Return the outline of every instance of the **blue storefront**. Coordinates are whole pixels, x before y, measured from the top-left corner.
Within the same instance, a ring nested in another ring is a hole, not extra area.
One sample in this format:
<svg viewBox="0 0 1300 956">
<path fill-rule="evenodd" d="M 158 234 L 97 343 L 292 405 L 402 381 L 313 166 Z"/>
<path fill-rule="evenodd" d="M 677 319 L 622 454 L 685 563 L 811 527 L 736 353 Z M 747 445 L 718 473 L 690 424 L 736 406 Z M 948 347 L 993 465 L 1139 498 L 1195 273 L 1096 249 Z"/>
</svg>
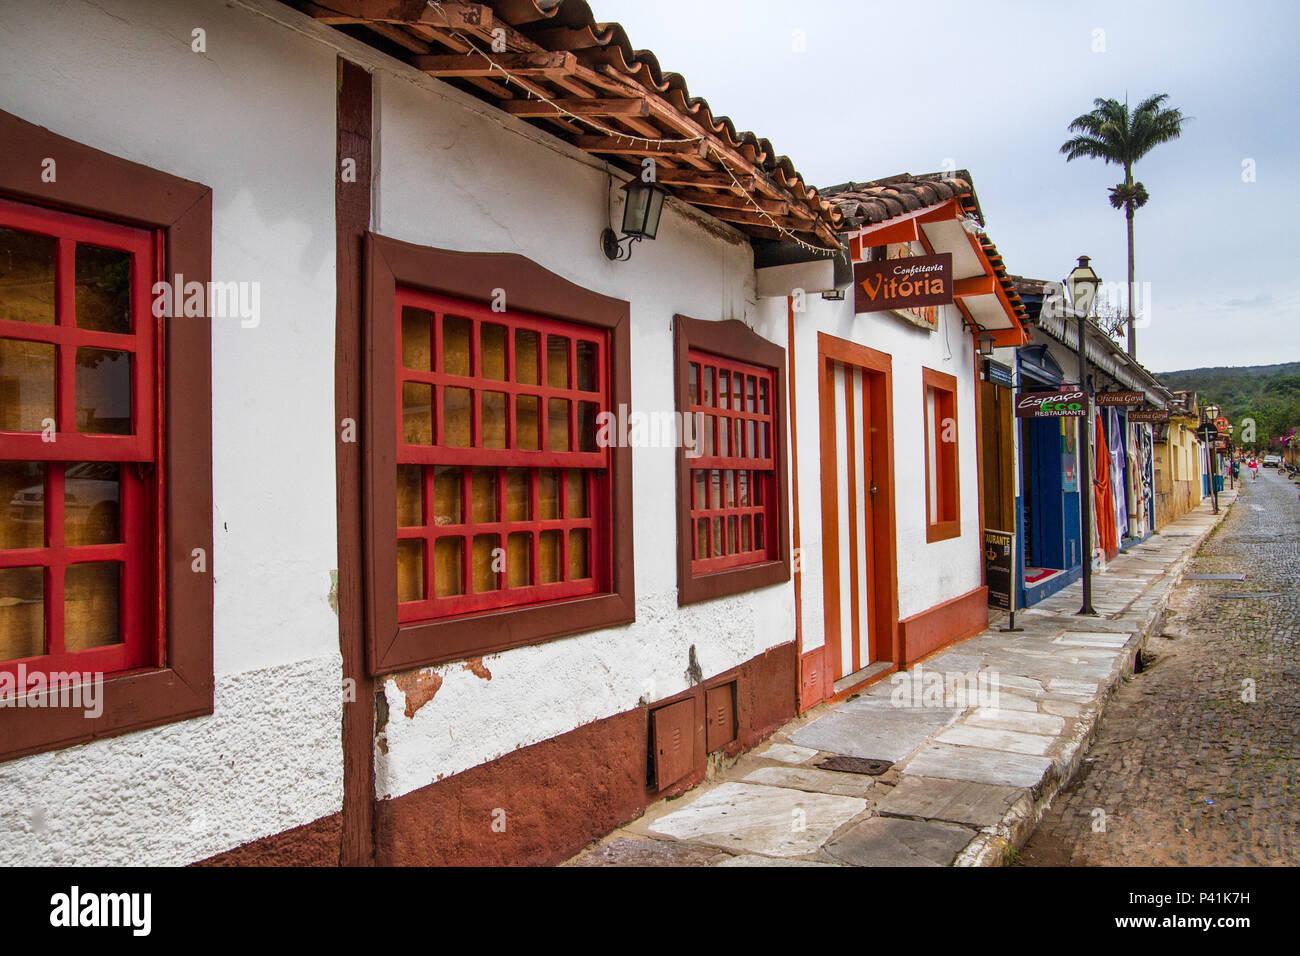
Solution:
<svg viewBox="0 0 1300 956">
<path fill-rule="evenodd" d="M 1020 583 L 1020 606 L 1030 606 L 1071 583 L 1080 576 L 1083 549 L 1080 544 L 1079 495 L 1075 420 L 1066 418 L 1019 418 L 1020 490 L 1017 501 Z M 1018 349 L 1018 388 L 1027 390 L 1058 387 L 1066 380 L 1062 369 L 1045 344 Z"/>
</svg>

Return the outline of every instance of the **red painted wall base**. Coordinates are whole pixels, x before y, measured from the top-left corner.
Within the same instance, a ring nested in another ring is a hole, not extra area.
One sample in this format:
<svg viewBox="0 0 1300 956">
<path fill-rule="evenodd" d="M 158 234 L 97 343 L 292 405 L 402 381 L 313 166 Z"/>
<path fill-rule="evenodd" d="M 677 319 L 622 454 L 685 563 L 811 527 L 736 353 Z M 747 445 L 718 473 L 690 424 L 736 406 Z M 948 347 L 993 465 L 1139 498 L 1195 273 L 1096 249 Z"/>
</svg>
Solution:
<svg viewBox="0 0 1300 956">
<path fill-rule="evenodd" d="M 899 622 L 902 648 L 902 666 L 907 667 L 924 657 L 953 643 L 975 635 L 986 628 L 988 623 L 987 587 L 981 586 L 973 590 Z"/>
</svg>

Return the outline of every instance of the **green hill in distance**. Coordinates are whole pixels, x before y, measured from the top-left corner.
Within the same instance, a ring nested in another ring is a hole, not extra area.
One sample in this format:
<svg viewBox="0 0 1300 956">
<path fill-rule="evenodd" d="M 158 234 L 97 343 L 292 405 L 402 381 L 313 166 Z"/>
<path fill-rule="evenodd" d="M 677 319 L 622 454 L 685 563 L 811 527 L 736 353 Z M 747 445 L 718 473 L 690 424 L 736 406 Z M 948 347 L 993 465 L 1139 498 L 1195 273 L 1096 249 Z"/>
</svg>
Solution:
<svg viewBox="0 0 1300 956">
<path fill-rule="evenodd" d="M 1240 441 L 1243 431 L 1243 419 L 1253 418 L 1256 428 L 1255 446 L 1242 442 L 1248 447 L 1276 450 L 1275 440 L 1300 424 L 1300 362 L 1273 365 L 1190 369 L 1156 374 L 1159 380 L 1172 390 L 1195 390 L 1201 398 L 1221 406 L 1223 413 L 1235 426 L 1234 439 Z"/>
</svg>

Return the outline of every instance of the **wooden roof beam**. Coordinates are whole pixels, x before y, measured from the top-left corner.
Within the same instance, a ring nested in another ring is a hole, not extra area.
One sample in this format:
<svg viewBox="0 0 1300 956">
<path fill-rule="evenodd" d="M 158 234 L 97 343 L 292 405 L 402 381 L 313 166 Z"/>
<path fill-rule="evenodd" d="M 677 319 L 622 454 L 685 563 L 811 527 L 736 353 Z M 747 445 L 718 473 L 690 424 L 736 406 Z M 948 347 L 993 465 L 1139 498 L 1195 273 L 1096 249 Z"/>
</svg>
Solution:
<svg viewBox="0 0 1300 956">
<path fill-rule="evenodd" d="M 443 78 L 469 77 L 473 76 L 490 77 L 504 70 L 513 76 L 551 77 L 573 74 L 577 59 L 573 53 L 564 51 L 551 53 L 536 53 L 494 54 L 490 57 L 477 52 L 454 55 L 417 55 L 412 58 L 412 65 L 433 76 Z"/>
<path fill-rule="evenodd" d="M 500 108 L 513 115 L 523 117 L 540 117 L 563 116 L 566 112 L 582 116 L 603 117 L 618 116 L 645 117 L 649 115 L 649 104 L 642 99 L 570 98 L 554 98 L 551 103 L 534 100 L 518 100 L 500 104 Z"/>
<path fill-rule="evenodd" d="M 405 11 L 412 6 L 388 0 L 326 0 L 322 3 L 307 3 L 302 5 L 302 10 L 319 22 L 332 25 L 372 22 L 384 22 L 402 25 L 418 24 L 460 30 L 490 30 L 494 24 L 493 10 L 485 4 L 462 2 L 458 0 L 442 0 L 436 7 L 426 4 L 418 8 L 418 13 L 412 16 Z"/>
<path fill-rule="evenodd" d="M 601 135 L 584 135 L 573 138 L 572 144 L 585 151 L 622 155 L 650 156 L 662 153 L 684 156 L 693 154 L 704 156 L 705 144 L 701 142 L 669 142 L 652 140 L 642 141 L 630 136 L 627 140 L 620 137 Z"/>
</svg>

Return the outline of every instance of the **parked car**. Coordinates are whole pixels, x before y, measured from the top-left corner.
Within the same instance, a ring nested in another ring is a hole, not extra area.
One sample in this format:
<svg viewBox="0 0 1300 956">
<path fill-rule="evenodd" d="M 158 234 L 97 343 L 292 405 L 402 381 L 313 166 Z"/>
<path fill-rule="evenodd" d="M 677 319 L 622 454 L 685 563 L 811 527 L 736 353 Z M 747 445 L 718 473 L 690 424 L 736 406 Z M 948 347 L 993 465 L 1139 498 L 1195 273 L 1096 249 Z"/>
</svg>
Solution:
<svg viewBox="0 0 1300 956">
<path fill-rule="evenodd" d="M 1280 456 L 1272 455 L 1266 455 L 1263 460 L 1263 466 L 1276 468 L 1281 465 L 1281 460 Z"/>
</svg>

